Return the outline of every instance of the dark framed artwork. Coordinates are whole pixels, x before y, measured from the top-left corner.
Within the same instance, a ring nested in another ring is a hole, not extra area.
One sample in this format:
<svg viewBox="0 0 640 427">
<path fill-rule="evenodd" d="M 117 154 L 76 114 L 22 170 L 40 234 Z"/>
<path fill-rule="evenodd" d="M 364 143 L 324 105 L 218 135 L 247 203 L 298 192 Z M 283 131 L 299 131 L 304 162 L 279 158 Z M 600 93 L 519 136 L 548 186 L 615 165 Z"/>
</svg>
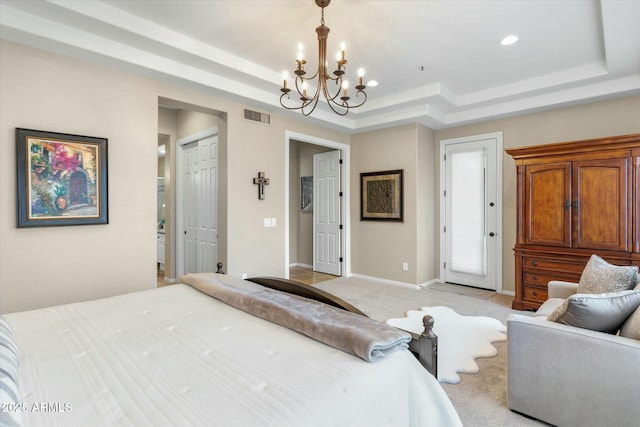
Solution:
<svg viewBox="0 0 640 427">
<path fill-rule="evenodd" d="M 301 179 L 301 210 L 305 212 L 313 212 L 313 176 L 302 176 Z"/>
<path fill-rule="evenodd" d="M 403 170 L 391 170 L 389 171 L 362 173 L 360 174 L 361 194 L 361 220 L 382 221 L 392 221 L 403 222 Z"/>
<path fill-rule="evenodd" d="M 16 128 L 17 178 L 17 224 L 18 228 L 31 227 L 102 224 L 108 224 L 107 163 L 107 138 L 102 138 L 58 133 L 20 128 Z"/>
</svg>

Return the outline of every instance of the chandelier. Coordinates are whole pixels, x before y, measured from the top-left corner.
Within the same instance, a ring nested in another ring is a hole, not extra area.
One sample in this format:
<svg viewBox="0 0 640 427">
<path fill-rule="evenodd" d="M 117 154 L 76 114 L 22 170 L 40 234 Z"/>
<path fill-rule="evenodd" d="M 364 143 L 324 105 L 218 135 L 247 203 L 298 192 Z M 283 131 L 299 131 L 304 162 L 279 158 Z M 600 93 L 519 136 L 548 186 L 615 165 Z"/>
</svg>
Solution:
<svg viewBox="0 0 640 427">
<path fill-rule="evenodd" d="M 343 116 L 347 114 L 351 108 L 361 107 L 367 101 L 367 96 L 364 90 L 366 86 L 361 82 L 365 72 L 361 67 L 358 71 L 358 83 L 355 87 L 355 98 L 361 98 L 354 102 L 348 95 L 348 82 L 343 79 L 347 62 L 345 58 L 345 46 L 342 42 L 341 49 L 336 58 L 337 67 L 331 76 L 327 70 L 328 65 L 327 56 L 327 40 L 330 29 L 324 25 L 324 8 L 329 5 L 331 0 L 315 0 L 316 5 L 322 9 L 321 25 L 316 28 L 319 46 L 318 69 L 312 76 L 308 77 L 305 68 L 306 61 L 303 52 L 302 44 L 298 44 L 298 53 L 296 61 L 297 66 L 294 71 L 295 77 L 295 88 L 300 98 L 300 103 L 293 106 L 285 105 L 286 100 L 291 100 L 289 94 L 291 90 L 288 86 L 288 75 L 286 71 L 283 75 L 283 85 L 281 89 L 280 104 L 287 110 L 300 110 L 304 116 L 310 115 L 315 109 L 322 93 L 330 108 L 337 114 Z M 314 94 L 309 94 L 309 83 L 317 78 L 316 88 Z M 329 85 L 335 86 L 330 89 Z"/>
</svg>

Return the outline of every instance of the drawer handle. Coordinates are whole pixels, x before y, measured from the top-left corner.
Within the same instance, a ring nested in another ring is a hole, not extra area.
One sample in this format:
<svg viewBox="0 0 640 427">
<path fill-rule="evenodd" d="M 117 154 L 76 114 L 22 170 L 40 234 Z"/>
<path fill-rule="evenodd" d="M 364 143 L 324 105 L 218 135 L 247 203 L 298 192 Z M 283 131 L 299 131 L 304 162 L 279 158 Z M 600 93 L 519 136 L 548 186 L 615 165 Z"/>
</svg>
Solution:
<svg viewBox="0 0 640 427">
<path fill-rule="evenodd" d="M 532 295 L 533 293 L 533 296 L 538 296 L 538 292 L 537 291 L 533 291 Z"/>
<path fill-rule="evenodd" d="M 534 266 L 538 266 L 538 261 L 536 260 L 532 262 L 533 267 Z"/>
<path fill-rule="evenodd" d="M 538 276 L 536 275 L 534 275 L 532 276 L 533 280 L 537 280 L 536 281 L 538 280 Z"/>
</svg>

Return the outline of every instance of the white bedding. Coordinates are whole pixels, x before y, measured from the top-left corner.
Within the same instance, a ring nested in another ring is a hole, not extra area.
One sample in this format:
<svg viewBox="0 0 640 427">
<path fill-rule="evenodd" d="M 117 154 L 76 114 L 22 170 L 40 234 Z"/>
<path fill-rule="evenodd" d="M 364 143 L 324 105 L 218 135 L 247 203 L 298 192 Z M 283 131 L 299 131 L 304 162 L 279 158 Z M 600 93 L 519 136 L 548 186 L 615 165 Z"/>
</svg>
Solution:
<svg viewBox="0 0 640 427">
<path fill-rule="evenodd" d="M 455 410 L 438 382 L 422 368 L 409 351 L 396 351 L 381 361 L 370 363 L 292 331 L 235 309 L 186 285 L 175 285 L 94 301 L 5 315 L 14 330 L 21 353 L 20 391 L 25 425 L 43 426 L 142 425 L 273 426 L 437 426 L 461 425 Z"/>
</svg>

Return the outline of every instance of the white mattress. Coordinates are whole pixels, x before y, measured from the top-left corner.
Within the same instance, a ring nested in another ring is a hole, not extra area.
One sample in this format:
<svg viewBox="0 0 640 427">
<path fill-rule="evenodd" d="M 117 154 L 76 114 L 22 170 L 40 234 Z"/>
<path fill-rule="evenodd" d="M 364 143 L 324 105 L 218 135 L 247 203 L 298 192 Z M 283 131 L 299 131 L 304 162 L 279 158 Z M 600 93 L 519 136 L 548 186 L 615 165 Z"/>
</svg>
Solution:
<svg viewBox="0 0 640 427">
<path fill-rule="evenodd" d="M 27 412 L 23 414 L 25 425 L 70 426 L 108 425 L 153 426 L 169 425 L 246 426 L 437 426 L 460 425 L 460 421 L 450 401 L 437 381 L 422 368 L 409 351 L 397 351 L 382 361 L 369 363 L 292 331 L 232 308 L 186 285 L 175 285 L 94 301 L 6 315 L 15 332 L 21 355 L 21 373 L 20 390 Z M 43 411 L 33 411 L 34 404 Z"/>
</svg>

